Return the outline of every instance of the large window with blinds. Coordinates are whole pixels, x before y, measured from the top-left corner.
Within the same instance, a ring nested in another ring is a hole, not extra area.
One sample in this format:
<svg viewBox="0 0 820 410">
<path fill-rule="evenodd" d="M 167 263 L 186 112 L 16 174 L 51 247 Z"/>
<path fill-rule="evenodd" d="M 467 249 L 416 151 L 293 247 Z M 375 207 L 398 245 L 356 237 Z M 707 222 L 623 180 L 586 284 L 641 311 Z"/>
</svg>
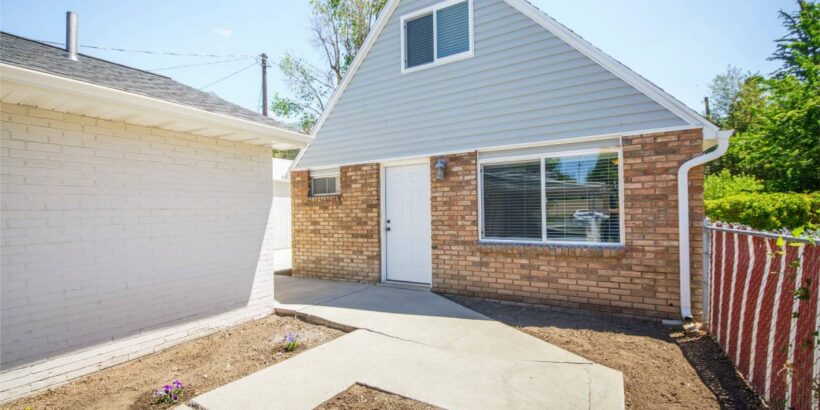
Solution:
<svg viewBox="0 0 820 410">
<path fill-rule="evenodd" d="M 402 17 L 402 51 L 403 59 L 402 72 L 411 71 L 465 58 L 472 56 L 472 0 L 450 0 Z"/>
<path fill-rule="evenodd" d="M 528 161 L 528 162 L 487 165 L 483 167 L 484 235 L 489 238 L 516 240 L 542 240 L 541 183 L 540 161 Z"/>
<path fill-rule="evenodd" d="M 621 170 L 620 152 L 613 150 L 597 150 L 590 152 L 545 155 L 512 160 L 497 158 L 481 163 L 481 240 L 516 241 L 577 244 L 623 244 L 622 227 Z"/>
</svg>

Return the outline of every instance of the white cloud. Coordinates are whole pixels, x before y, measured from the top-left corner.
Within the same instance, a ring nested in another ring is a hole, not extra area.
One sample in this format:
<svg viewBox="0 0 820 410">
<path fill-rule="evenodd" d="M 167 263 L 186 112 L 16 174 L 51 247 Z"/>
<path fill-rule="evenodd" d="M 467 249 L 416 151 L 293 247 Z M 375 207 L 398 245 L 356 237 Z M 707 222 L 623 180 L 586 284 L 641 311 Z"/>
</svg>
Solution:
<svg viewBox="0 0 820 410">
<path fill-rule="evenodd" d="M 232 34 L 232 30 L 226 28 L 214 27 L 213 30 L 215 33 L 225 38 L 229 38 Z"/>
</svg>

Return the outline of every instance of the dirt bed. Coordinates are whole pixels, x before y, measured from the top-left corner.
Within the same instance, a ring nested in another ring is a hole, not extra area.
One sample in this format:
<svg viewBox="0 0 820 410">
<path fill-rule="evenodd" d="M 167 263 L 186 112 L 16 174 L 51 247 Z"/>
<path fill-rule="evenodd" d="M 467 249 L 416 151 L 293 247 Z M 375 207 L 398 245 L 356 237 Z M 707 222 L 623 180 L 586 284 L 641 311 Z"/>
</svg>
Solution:
<svg viewBox="0 0 820 410">
<path fill-rule="evenodd" d="M 2 409 L 158 409 L 172 406 L 159 406 L 154 404 L 153 391 L 176 379 L 186 384 L 185 400 L 289 358 L 301 352 L 341 336 L 343 333 L 337 330 L 307 323 L 294 318 L 272 315 L 265 318 L 253 321 L 165 350 L 161 352 L 103 370 L 69 383 L 2 406 Z M 289 331 L 299 336 L 299 346 L 294 352 L 284 352 L 282 340 Z"/>
<path fill-rule="evenodd" d="M 455 301 L 543 340 L 599 363 L 622 372 L 624 376 L 626 407 L 634 409 L 716 409 L 753 409 L 764 408 L 757 396 L 739 375 L 715 342 L 707 336 L 688 338 L 680 331 L 664 327 L 658 322 L 619 317 L 608 315 L 545 308 L 515 306 L 469 298 L 453 297 Z"/>
<path fill-rule="evenodd" d="M 385 392 L 358 384 L 356 384 L 351 387 L 315 409 L 317 410 L 347 410 L 351 409 L 362 410 L 436 410 L 441 408 L 421 402 Z"/>
</svg>

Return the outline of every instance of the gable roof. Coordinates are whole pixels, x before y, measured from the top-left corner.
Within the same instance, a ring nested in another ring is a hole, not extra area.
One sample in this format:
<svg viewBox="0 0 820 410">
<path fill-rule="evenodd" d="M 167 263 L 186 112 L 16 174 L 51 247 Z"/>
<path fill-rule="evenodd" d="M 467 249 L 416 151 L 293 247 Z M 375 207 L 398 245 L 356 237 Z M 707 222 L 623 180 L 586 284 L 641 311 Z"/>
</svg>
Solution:
<svg viewBox="0 0 820 410">
<path fill-rule="evenodd" d="M 230 116 L 266 125 L 293 130 L 289 126 L 227 101 L 211 93 L 205 92 L 181 83 L 168 77 L 115 63 L 79 53 L 79 61 L 71 61 L 64 56 L 65 50 L 60 48 L 4 32 L 0 32 L 0 62 L 8 64 L 132 93 L 192 107 L 206 111 Z"/>
<path fill-rule="evenodd" d="M 705 139 L 714 139 L 719 128 L 681 102 L 605 53 L 547 15 L 525 0 L 502 0 L 574 49 L 640 92 L 648 98 L 667 110 L 693 128 L 702 126 Z M 348 86 L 398 7 L 400 0 L 389 0 L 359 52 L 354 59 L 349 70 L 335 91 L 312 131 L 311 135 L 315 137 L 319 132 L 334 109 Z M 303 149 L 294 163 L 294 170 L 298 167 L 300 159 L 307 149 Z"/>
</svg>

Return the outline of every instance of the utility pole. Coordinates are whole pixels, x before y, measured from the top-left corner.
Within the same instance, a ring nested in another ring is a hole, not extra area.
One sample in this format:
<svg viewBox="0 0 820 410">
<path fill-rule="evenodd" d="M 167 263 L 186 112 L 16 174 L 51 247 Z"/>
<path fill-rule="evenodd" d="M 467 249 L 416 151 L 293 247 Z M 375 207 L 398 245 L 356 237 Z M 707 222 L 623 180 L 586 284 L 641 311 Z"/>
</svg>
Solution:
<svg viewBox="0 0 820 410">
<path fill-rule="evenodd" d="M 709 98 L 708 97 L 704 97 L 705 115 L 706 118 L 711 121 L 711 113 L 710 109 Z"/>
<path fill-rule="evenodd" d="M 268 116 L 268 112 L 267 83 L 267 78 L 268 56 L 264 53 L 260 54 L 262 69 L 262 116 Z"/>
</svg>

